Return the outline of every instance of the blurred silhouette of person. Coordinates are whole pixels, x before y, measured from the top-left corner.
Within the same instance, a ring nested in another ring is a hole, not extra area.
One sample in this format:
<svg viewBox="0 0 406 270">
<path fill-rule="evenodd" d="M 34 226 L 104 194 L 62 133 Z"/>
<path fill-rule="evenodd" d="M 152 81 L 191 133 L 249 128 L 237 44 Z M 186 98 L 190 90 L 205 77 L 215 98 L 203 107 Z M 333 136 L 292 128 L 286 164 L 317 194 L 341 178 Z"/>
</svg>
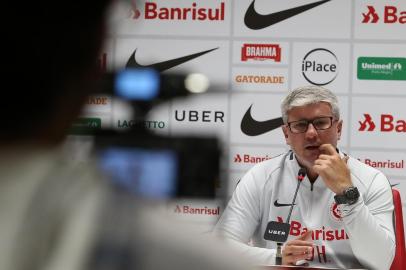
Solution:
<svg viewBox="0 0 406 270">
<path fill-rule="evenodd" d="M 63 155 L 62 146 L 72 122 L 79 116 L 86 97 L 92 93 L 93 83 L 98 75 L 97 59 L 105 38 L 107 13 L 112 4 L 110 0 L 68 1 L 46 1 L 10 2 L 4 10 L 14 18 L 2 17 L 4 29 L 2 66 L 5 73 L 3 77 L 8 99 L 4 99 L 1 105 L 0 160 L 0 270 L 70 269 L 239 269 L 233 262 L 225 262 L 227 257 L 220 246 L 198 236 L 193 240 L 181 226 L 156 214 L 134 197 L 116 190 L 101 176 L 92 162 L 78 164 L 71 162 Z"/>
</svg>

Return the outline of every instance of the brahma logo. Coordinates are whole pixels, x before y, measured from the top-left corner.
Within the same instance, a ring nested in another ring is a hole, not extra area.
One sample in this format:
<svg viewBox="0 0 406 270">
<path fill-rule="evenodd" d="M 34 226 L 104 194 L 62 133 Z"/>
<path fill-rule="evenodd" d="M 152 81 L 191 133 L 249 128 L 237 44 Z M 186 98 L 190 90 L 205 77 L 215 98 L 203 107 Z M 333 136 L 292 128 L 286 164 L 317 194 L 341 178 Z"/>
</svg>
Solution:
<svg viewBox="0 0 406 270">
<path fill-rule="evenodd" d="M 275 62 L 280 62 L 281 60 L 281 49 L 279 45 L 277 44 L 244 44 L 241 50 L 241 59 L 242 61 L 246 61 L 250 59 L 258 61 L 272 60 Z"/>
<path fill-rule="evenodd" d="M 248 154 L 236 154 L 234 157 L 234 163 L 242 163 L 255 164 L 261 162 L 265 160 L 268 160 L 272 158 L 267 155 L 263 156 L 256 156 Z"/>
<path fill-rule="evenodd" d="M 172 7 L 158 6 L 158 3 L 154 2 L 145 2 L 143 10 L 138 9 L 136 5 L 135 0 L 133 0 L 132 3 L 131 15 L 129 16 L 133 19 L 138 19 L 141 17 L 146 20 L 168 20 L 191 21 L 224 21 L 225 15 L 225 2 L 221 2 L 219 6 L 215 8 L 199 7 L 194 1 L 191 6 L 185 7 Z"/>
<path fill-rule="evenodd" d="M 390 114 L 381 114 L 380 119 L 380 129 L 378 129 L 382 132 L 396 132 L 401 133 L 406 132 L 406 120 L 401 119 L 397 120 L 395 120 L 394 116 Z M 362 121 L 358 121 L 360 125 L 359 130 L 360 131 L 368 131 L 370 132 L 375 130 L 376 126 L 376 125 L 372 118 L 370 114 L 364 114 L 364 120 Z"/>
<path fill-rule="evenodd" d="M 398 11 L 397 7 L 393 6 L 385 6 L 383 12 L 383 22 L 386 24 L 392 24 L 396 23 L 405 24 L 406 22 L 406 11 Z M 376 10 L 374 6 L 368 5 L 367 8 L 367 12 L 363 13 L 362 14 L 363 18 L 362 23 L 366 24 L 367 23 L 371 23 L 375 24 L 379 22 L 381 18 Z"/>
</svg>

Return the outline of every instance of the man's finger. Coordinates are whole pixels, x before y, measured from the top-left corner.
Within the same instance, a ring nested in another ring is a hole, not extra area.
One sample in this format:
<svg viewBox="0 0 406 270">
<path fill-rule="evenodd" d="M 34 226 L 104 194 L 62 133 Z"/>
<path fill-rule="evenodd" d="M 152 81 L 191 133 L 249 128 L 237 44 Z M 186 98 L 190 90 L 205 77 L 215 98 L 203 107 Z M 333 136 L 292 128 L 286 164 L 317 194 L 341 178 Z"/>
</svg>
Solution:
<svg viewBox="0 0 406 270">
<path fill-rule="evenodd" d="M 338 154 L 335 148 L 330 144 L 322 144 L 321 146 L 320 144 L 319 150 L 323 153 L 329 155 L 331 155 Z"/>
<path fill-rule="evenodd" d="M 350 156 L 346 155 L 341 159 L 347 164 L 348 162 L 349 157 Z"/>
<path fill-rule="evenodd" d="M 324 154 L 320 154 L 318 157 L 319 160 L 327 160 L 331 158 L 331 155 Z"/>
<path fill-rule="evenodd" d="M 307 232 L 296 238 L 296 240 L 306 240 L 310 239 L 312 231 L 313 230 L 308 230 Z"/>
<path fill-rule="evenodd" d="M 290 241 L 285 245 L 286 247 L 291 246 L 312 246 L 313 244 L 314 243 L 309 241 L 303 240 L 301 240 L 295 239 Z"/>
</svg>

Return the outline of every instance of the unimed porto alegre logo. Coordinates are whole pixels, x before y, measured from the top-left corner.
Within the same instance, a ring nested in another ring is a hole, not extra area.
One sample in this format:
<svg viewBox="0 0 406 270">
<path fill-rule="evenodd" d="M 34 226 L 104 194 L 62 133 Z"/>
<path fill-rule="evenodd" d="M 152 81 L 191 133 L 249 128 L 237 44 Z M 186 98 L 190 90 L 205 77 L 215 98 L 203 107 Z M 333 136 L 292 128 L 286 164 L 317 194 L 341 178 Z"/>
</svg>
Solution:
<svg viewBox="0 0 406 270">
<path fill-rule="evenodd" d="M 406 133 L 406 120 L 404 119 L 395 119 L 394 115 L 388 114 L 381 114 L 379 118 L 379 121 L 374 120 L 370 114 L 366 113 L 363 114 L 364 118 L 362 121 L 358 121 L 359 125 L 359 129 L 358 130 L 362 132 L 370 132 L 374 131 L 387 132 Z"/>
<path fill-rule="evenodd" d="M 406 80 L 406 58 L 398 57 L 359 57 L 357 63 L 357 78 L 361 80 Z"/>
<path fill-rule="evenodd" d="M 406 11 L 401 11 L 395 6 L 384 6 L 383 9 L 378 9 L 375 7 L 371 5 L 367 5 L 366 7 L 367 11 L 363 13 L 362 14 L 362 23 L 365 24 L 375 24 L 380 22 L 386 24 L 405 24 L 406 22 Z"/>
<path fill-rule="evenodd" d="M 195 21 L 224 21 L 225 17 L 225 2 L 220 2 L 218 6 L 214 7 L 205 7 L 201 5 L 207 2 L 200 0 L 198 5 L 195 1 L 186 5 L 180 6 L 174 6 L 175 1 L 161 1 L 160 3 L 151 1 L 145 1 L 143 9 L 139 9 L 136 3 L 136 0 L 132 0 L 132 5 L 130 18 L 137 19 L 141 18 L 145 20 L 162 20 Z M 170 3 L 170 5 L 165 6 L 165 3 Z"/>
<path fill-rule="evenodd" d="M 241 61 L 253 60 L 260 61 L 271 60 L 275 62 L 280 62 L 281 60 L 281 49 L 279 45 L 280 44 L 244 44 L 242 48 L 241 49 Z"/>
</svg>

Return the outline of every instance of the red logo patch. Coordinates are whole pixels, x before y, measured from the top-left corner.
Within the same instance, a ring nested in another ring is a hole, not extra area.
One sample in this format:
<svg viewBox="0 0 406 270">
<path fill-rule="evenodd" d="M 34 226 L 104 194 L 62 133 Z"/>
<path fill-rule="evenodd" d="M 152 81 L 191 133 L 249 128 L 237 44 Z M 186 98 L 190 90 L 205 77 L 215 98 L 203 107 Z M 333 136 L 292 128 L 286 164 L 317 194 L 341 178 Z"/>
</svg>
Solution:
<svg viewBox="0 0 406 270">
<path fill-rule="evenodd" d="M 338 221 L 342 221 L 341 212 L 341 210 L 339 208 L 337 203 L 333 202 L 330 208 L 330 214 L 334 220 Z"/>
</svg>

